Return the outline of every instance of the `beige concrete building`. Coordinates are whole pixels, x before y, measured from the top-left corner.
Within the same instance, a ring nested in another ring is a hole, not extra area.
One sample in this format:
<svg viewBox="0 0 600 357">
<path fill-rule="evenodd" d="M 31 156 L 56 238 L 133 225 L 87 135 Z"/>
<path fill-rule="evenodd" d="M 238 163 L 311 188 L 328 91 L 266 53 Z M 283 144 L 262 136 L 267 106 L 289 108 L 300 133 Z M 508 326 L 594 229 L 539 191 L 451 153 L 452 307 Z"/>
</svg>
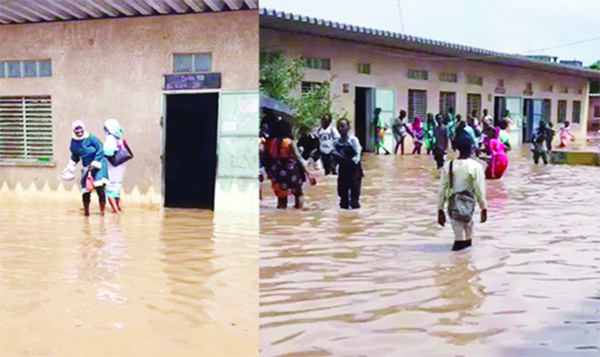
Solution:
<svg viewBox="0 0 600 357">
<path fill-rule="evenodd" d="M 374 132 L 371 121 L 373 109 L 380 106 L 385 120 L 390 121 L 402 109 L 406 110 L 411 121 L 417 114 L 424 118 L 427 113 L 445 113 L 451 107 L 464 118 L 474 109 L 480 117 L 484 108 L 497 119 L 506 108 L 514 122 L 510 129 L 513 143 L 518 144 L 529 140 L 540 119 L 551 120 L 554 124 L 567 120 L 573 122 L 572 131 L 580 141 L 585 140 L 588 116 L 589 79 L 599 74 L 587 69 L 530 59 L 522 56 L 506 54 L 399 34 L 369 29 L 269 10 L 260 9 L 261 53 L 283 51 L 290 56 L 302 56 L 305 63 L 305 88 L 332 78 L 332 95 L 339 97 L 333 105 L 336 112 L 351 119 L 357 136 L 368 150 L 372 150 Z M 391 132 L 387 131 L 386 144 L 391 148 L 393 144 Z"/>
<path fill-rule="evenodd" d="M 104 0 L 51 2 L 2 0 L 0 7 L 0 166 L 0 199 L 45 196 L 72 198 L 80 196 L 78 182 L 62 182 L 58 176 L 70 160 L 69 148 L 72 120 L 83 119 L 89 132 L 104 140 L 103 124 L 106 119 L 117 118 L 124 130 L 124 136 L 136 156 L 128 165 L 124 185 L 124 202 L 145 204 L 154 207 L 197 207 L 239 211 L 257 211 L 258 205 L 256 136 L 258 131 L 258 13 L 256 0 L 145 0 L 126 2 Z"/>
</svg>

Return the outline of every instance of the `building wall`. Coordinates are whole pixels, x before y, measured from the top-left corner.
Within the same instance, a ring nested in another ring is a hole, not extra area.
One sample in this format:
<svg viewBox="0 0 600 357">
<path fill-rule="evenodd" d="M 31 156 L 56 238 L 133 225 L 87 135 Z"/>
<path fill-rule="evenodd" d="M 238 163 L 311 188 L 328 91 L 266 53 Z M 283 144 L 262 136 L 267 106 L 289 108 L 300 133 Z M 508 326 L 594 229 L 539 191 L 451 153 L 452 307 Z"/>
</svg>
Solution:
<svg viewBox="0 0 600 357">
<path fill-rule="evenodd" d="M 334 110 L 340 113 L 348 113 L 350 120 L 354 118 L 354 86 L 396 89 L 396 111 L 408 108 L 408 89 L 427 90 L 427 111 L 436 114 L 439 110 L 439 91 L 457 92 L 455 111 L 465 117 L 467 109 L 467 93 L 482 94 L 482 108 L 487 108 L 493 116 L 495 90 L 498 79 L 503 79 L 506 93 L 502 96 L 538 99 L 551 99 L 551 115 L 553 123 L 557 121 L 558 99 L 567 99 L 567 120 L 571 120 L 573 100 L 581 100 L 581 123 L 572 125 L 572 131 L 578 139 L 583 140 L 586 132 L 589 88 L 587 79 L 513 67 L 456 59 L 353 42 L 279 31 L 261 27 L 261 51 L 285 51 L 287 55 L 323 58 L 331 58 L 331 70 L 305 69 L 305 80 L 318 82 L 334 77 L 332 85 L 332 94 L 340 97 L 334 104 Z M 429 80 L 418 80 L 406 78 L 408 68 L 428 70 Z M 483 76 L 483 86 L 466 84 L 466 74 L 474 74 Z M 458 73 L 458 83 L 440 82 L 439 73 Z M 371 75 L 357 73 L 358 63 L 370 63 Z M 528 81 L 532 83 L 533 95 L 523 96 Z M 351 84 L 349 93 L 343 93 L 343 83 Z M 569 87 L 569 93 L 559 93 L 560 88 Z M 554 86 L 552 93 L 547 90 L 549 84 Z"/>
<path fill-rule="evenodd" d="M 62 183 L 58 177 L 70 159 L 69 146 L 72 120 L 79 119 L 85 121 L 88 131 L 104 140 L 103 123 L 108 118 L 117 118 L 124 129 L 124 135 L 137 157 L 128 164 L 124 192 L 154 205 L 161 202 L 162 177 L 161 166 L 163 131 L 161 125 L 164 104 L 163 75 L 173 73 L 173 53 L 212 52 L 212 71 L 222 73 L 221 91 L 258 91 L 258 15 L 256 11 L 229 12 L 96 20 L 0 26 L 0 60 L 21 60 L 52 59 L 52 76 L 48 78 L 0 78 L 0 96 L 27 95 L 50 95 L 52 99 L 52 113 L 54 125 L 54 167 L 26 167 L 0 166 L 0 185 L 3 191 L 25 188 L 52 191 L 79 192 L 74 187 L 76 183 Z"/>
</svg>

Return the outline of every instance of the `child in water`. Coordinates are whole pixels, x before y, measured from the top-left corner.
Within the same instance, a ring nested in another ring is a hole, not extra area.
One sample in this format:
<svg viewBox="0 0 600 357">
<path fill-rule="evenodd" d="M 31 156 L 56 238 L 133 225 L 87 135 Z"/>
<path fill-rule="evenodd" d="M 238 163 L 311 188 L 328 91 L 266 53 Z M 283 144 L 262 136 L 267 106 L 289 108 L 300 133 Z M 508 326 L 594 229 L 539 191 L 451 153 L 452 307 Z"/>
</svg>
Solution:
<svg viewBox="0 0 600 357">
<path fill-rule="evenodd" d="M 358 139 L 354 136 L 349 134 L 350 124 L 348 119 L 344 118 L 337 121 L 337 129 L 341 137 L 334 142 L 333 156 L 339 165 L 338 174 L 338 194 L 340 197 L 340 207 L 343 209 L 355 208 L 360 208 L 359 200 L 361 184 L 363 175 L 361 164 L 361 156 L 362 148 Z"/>
<path fill-rule="evenodd" d="M 571 140 L 572 141 L 576 140 L 575 139 L 569 128 L 570 123 L 569 121 L 565 121 L 564 126 L 559 129 L 560 143 L 559 147 L 564 149 L 570 136 Z"/>
<path fill-rule="evenodd" d="M 420 116 L 416 116 L 414 121 L 412 125 L 411 131 L 413 136 L 414 146 L 414 148 L 412 152 L 413 155 L 418 153 L 420 156 L 421 152 L 421 148 L 424 140 L 425 132 L 424 132 Z"/>
</svg>

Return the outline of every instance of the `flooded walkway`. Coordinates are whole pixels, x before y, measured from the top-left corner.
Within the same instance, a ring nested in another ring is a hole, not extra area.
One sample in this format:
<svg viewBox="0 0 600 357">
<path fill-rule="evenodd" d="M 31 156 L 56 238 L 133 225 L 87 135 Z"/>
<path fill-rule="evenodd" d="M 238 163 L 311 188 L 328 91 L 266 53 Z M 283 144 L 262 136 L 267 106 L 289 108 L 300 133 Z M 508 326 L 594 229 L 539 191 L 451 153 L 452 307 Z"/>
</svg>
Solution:
<svg viewBox="0 0 600 357">
<path fill-rule="evenodd" d="M 526 147 L 522 152 L 512 152 L 509 166 L 502 181 L 487 181 L 488 223 L 476 223 L 473 248 L 460 252 L 450 252 L 453 239 L 452 229 L 439 227 L 436 221 L 437 175 L 432 157 L 406 155 L 402 157 L 365 155 L 366 164 L 360 211 L 339 210 L 335 177 L 319 177 L 317 186 L 307 188 L 305 209 L 278 211 L 271 189 L 264 184 L 264 199 L 261 204 L 260 300 L 261 356 L 280 356 L 597 356 L 600 352 L 600 169 L 592 166 L 533 166 Z"/>
<path fill-rule="evenodd" d="M 164 213 L 131 209 L 120 215 L 107 214 L 103 219 L 97 214 L 85 219 L 75 203 L 70 207 L 41 207 L 0 205 L 0 356 L 258 356 L 258 261 L 258 217 L 232 216 L 213 216 L 213 212 L 190 210 L 168 210 Z M 96 196 L 93 197 L 92 211 L 97 209 Z"/>
</svg>

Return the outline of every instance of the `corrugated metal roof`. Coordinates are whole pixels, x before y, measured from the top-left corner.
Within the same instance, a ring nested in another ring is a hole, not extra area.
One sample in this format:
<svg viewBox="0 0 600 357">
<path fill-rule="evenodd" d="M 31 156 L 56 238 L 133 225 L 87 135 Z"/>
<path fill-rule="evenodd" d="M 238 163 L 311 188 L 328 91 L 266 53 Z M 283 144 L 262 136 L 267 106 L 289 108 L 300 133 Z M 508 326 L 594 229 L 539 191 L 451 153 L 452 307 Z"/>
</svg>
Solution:
<svg viewBox="0 0 600 357">
<path fill-rule="evenodd" d="M 393 32 L 362 27 L 273 10 L 261 8 L 259 11 L 261 27 L 331 38 L 358 42 L 426 53 L 440 56 L 453 57 L 457 59 L 481 61 L 485 62 L 540 70 L 589 78 L 600 78 L 600 72 L 585 68 L 553 63 L 532 59 L 522 55 L 497 52 L 474 47 L 451 43 Z"/>
<path fill-rule="evenodd" d="M 0 25 L 30 23 L 62 21 L 109 18 L 162 15 L 226 11 L 256 9 L 258 8 L 258 0 L 0 0 Z"/>
</svg>

